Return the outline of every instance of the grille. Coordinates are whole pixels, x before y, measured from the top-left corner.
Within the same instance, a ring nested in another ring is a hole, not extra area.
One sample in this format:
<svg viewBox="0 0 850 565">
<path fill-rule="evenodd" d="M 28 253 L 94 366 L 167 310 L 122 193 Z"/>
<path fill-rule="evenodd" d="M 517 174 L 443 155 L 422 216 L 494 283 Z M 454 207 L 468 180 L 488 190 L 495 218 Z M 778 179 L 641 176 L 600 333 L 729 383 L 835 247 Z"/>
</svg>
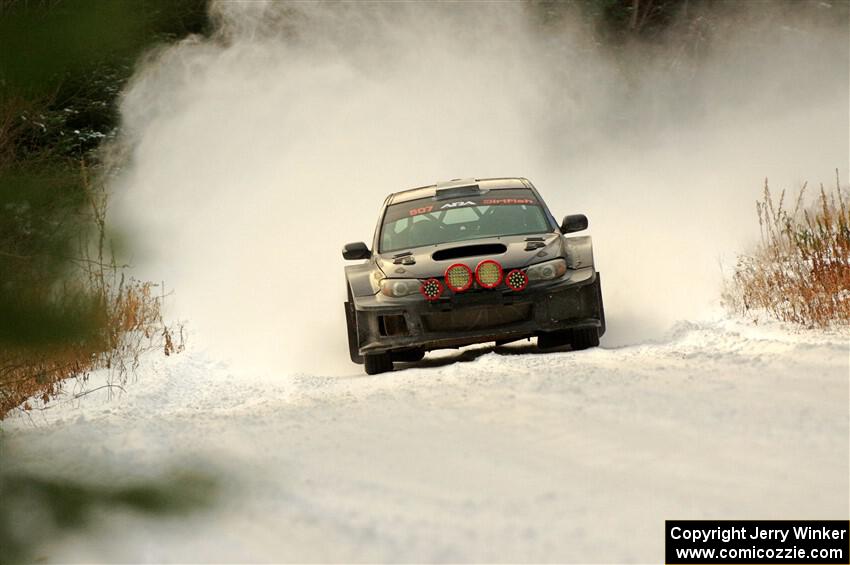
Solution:
<svg viewBox="0 0 850 565">
<path fill-rule="evenodd" d="M 513 304 L 505 305 L 466 308 L 444 312 L 437 312 L 423 315 L 422 319 L 424 328 L 428 331 L 442 332 L 447 331 L 471 331 L 498 327 L 526 321 L 531 317 L 531 304 Z"/>
</svg>

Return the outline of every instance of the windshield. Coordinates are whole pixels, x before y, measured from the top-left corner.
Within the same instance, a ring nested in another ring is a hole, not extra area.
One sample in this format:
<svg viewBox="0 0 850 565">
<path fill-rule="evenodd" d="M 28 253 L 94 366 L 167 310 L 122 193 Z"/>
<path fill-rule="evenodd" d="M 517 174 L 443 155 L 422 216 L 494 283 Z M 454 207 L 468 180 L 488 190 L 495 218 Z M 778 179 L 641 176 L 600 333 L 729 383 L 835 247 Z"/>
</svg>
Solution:
<svg viewBox="0 0 850 565">
<path fill-rule="evenodd" d="M 443 243 L 499 236 L 545 233 L 553 229 L 535 195 L 529 190 L 500 190 L 478 195 L 445 200 L 429 198 L 415 200 L 389 206 L 385 214 L 380 237 L 380 251 L 387 252 Z"/>
</svg>

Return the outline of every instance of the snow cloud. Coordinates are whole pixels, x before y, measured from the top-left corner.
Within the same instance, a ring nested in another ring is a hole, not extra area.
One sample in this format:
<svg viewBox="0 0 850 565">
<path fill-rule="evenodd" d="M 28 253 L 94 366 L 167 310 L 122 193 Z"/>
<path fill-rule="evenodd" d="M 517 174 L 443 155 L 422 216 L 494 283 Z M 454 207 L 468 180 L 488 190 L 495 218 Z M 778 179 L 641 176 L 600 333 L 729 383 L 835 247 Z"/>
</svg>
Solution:
<svg viewBox="0 0 850 565">
<path fill-rule="evenodd" d="M 766 175 L 776 187 L 794 187 L 804 179 L 827 181 L 838 166 L 848 178 L 848 23 L 831 17 L 829 3 L 805 11 L 744 2 L 725 18 L 716 19 L 700 44 L 692 29 L 679 29 L 665 46 L 606 47 L 595 39 L 585 17 L 577 13 L 544 22 L 537 7 L 516 3 L 344 3 L 214 2 L 210 7 L 216 27 L 210 37 L 191 37 L 151 53 L 140 65 L 122 100 L 121 172 L 112 180 L 117 220 L 133 228 L 140 276 L 164 281 L 175 290 L 174 314 L 189 321 L 199 341 L 249 367 L 277 373 L 305 371 L 338 374 L 359 372 L 348 362 L 342 305 L 345 295 L 340 248 L 345 241 L 370 241 L 381 201 L 390 192 L 457 177 L 526 176 L 536 184 L 557 216 L 580 212 L 589 215 L 610 329 L 602 345 L 615 346 L 659 337 L 676 320 L 698 318 L 718 304 L 720 263 L 757 237 L 753 204 Z"/>
</svg>

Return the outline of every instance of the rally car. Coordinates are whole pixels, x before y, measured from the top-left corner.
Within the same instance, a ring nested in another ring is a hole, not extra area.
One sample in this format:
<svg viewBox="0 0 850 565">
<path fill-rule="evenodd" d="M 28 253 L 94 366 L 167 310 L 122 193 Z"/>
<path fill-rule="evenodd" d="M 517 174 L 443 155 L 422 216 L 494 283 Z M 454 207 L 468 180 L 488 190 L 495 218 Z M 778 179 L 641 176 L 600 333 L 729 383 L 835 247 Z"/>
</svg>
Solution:
<svg viewBox="0 0 850 565">
<path fill-rule="evenodd" d="M 486 342 L 500 344 L 536 336 L 541 350 L 568 345 L 574 350 L 597 346 L 606 328 L 599 273 L 595 269 L 590 236 L 566 237 L 589 227 L 583 214 L 567 215 L 559 225 L 532 184 L 523 177 L 455 180 L 390 194 L 384 202 L 371 248 L 362 242 L 344 245 L 343 259 L 363 261 L 345 268 L 347 295 L 345 307 L 351 361 L 364 364 L 369 375 L 393 370 L 393 362 L 418 362 L 427 351 Z"/>
</svg>

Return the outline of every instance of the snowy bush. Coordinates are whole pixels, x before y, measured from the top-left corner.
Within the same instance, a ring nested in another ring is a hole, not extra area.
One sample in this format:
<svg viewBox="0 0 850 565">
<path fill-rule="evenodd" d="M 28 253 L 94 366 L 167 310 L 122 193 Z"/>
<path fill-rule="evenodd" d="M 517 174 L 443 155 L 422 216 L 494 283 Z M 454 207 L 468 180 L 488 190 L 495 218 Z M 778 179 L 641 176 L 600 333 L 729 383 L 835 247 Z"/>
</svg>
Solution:
<svg viewBox="0 0 850 565">
<path fill-rule="evenodd" d="M 733 309 L 746 315 L 764 313 L 778 320 L 800 324 L 809 327 L 822 327 L 850 322 L 850 212 L 847 195 L 842 193 L 836 170 L 836 184 L 834 190 L 827 190 L 821 185 L 817 200 L 807 207 L 804 203 L 806 184 L 800 189 L 793 211 L 784 206 L 785 193 L 784 189 L 775 205 L 766 179 L 762 201 L 757 202 L 757 211 L 761 232 L 761 240 L 753 252 L 739 257 L 734 273 L 724 293 L 724 302 Z"/>
</svg>

